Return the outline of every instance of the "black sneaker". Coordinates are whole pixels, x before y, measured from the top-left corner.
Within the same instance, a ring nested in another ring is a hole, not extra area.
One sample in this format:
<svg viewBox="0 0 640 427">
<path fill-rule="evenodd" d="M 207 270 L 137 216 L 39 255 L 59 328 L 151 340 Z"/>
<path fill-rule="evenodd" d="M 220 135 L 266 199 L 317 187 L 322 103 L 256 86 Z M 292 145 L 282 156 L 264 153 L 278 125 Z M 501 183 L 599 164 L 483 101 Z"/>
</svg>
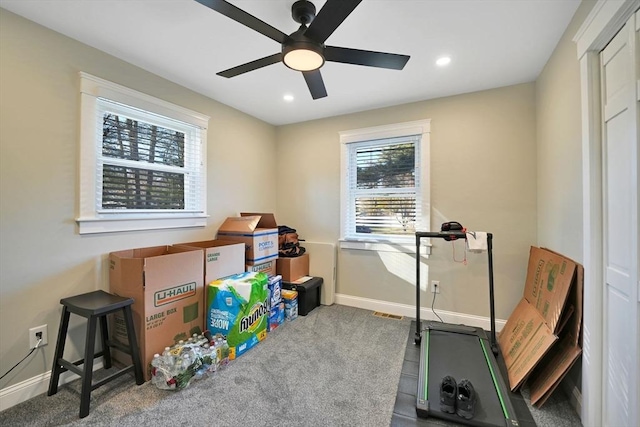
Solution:
<svg viewBox="0 0 640 427">
<path fill-rule="evenodd" d="M 466 419 L 470 419 L 474 416 L 476 400 L 476 394 L 472 384 L 468 379 L 463 379 L 457 386 L 456 413 L 459 416 Z"/>
<path fill-rule="evenodd" d="M 453 377 L 449 376 L 445 376 L 442 380 L 440 387 L 440 409 L 442 412 L 451 413 L 451 414 L 455 413 L 455 408 L 457 392 L 457 385 L 456 381 Z"/>
</svg>

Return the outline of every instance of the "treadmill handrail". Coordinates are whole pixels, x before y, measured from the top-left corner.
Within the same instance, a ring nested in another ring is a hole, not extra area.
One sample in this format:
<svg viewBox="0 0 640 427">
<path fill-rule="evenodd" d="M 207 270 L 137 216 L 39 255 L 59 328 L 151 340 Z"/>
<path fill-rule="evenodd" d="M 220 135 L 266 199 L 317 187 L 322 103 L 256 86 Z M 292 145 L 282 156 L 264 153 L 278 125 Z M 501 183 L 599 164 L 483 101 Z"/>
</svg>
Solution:
<svg viewBox="0 0 640 427">
<path fill-rule="evenodd" d="M 416 333 L 415 342 L 419 343 L 421 339 L 420 302 L 420 242 L 422 238 L 441 238 L 447 240 L 467 239 L 467 232 L 463 231 L 448 231 L 446 232 L 415 232 L 416 240 Z M 490 337 L 490 343 L 493 352 L 496 356 L 498 352 L 496 340 L 495 315 L 494 296 L 493 266 L 492 245 L 492 233 L 487 233 L 487 246 L 489 283 L 490 321 L 491 332 Z"/>
</svg>

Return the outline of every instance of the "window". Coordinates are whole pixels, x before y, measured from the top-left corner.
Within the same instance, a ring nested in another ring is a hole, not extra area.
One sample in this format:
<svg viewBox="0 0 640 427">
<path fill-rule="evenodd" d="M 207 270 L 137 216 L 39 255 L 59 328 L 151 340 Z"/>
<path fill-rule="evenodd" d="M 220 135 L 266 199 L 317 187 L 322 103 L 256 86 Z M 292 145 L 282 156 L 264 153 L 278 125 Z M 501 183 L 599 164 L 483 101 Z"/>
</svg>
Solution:
<svg viewBox="0 0 640 427">
<path fill-rule="evenodd" d="M 208 117 L 81 72 L 80 189 L 80 215 L 77 219 L 80 234 L 137 230 L 206 226 L 206 136 Z"/>
<path fill-rule="evenodd" d="M 341 247 L 361 249 L 382 249 L 390 244 L 408 246 L 415 245 L 415 231 L 427 231 L 429 224 L 429 143 L 430 121 L 425 120 L 394 125 L 340 132 L 340 137 L 342 146 Z"/>
</svg>

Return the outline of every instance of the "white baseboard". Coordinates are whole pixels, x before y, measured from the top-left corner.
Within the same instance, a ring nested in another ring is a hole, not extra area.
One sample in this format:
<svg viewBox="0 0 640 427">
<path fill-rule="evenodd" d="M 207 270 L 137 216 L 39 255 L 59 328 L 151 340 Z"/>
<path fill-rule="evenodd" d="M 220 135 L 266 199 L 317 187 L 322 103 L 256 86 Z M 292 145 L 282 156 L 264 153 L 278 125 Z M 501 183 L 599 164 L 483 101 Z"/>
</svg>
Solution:
<svg viewBox="0 0 640 427">
<path fill-rule="evenodd" d="M 577 386 L 575 382 L 569 375 L 566 375 L 562 381 L 560 385 L 561 387 L 568 397 L 569 403 L 579 416 L 581 417 L 582 411 L 582 395 L 580 390 Z"/>
<path fill-rule="evenodd" d="M 44 373 L 0 390 L 0 412 L 48 391 L 51 374 L 51 370 Z M 69 371 L 60 374 L 59 387 L 76 379 L 80 378 L 77 374 Z M 94 360 L 93 371 L 101 369 L 103 365 L 103 359 L 100 357 Z"/>
<path fill-rule="evenodd" d="M 395 303 L 341 294 L 335 294 L 335 299 L 337 304 L 360 308 L 413 318 L 416 318 L 416 307 L 413 305 Z M 464 324 L 470 326 L 483 328 L 487 331 L 491 329 L 490 322 L 490 318 L 466 314 L 439 310 L 435 310 L 445 323 L 460 324 Z M 421 307 L 420 314 L 421 320 L 439 320 L 429 308 Z M 496 332 L 500 332 L 507 320 L 496 319 L 495 324 L 496 328 Z"/>
</svg>

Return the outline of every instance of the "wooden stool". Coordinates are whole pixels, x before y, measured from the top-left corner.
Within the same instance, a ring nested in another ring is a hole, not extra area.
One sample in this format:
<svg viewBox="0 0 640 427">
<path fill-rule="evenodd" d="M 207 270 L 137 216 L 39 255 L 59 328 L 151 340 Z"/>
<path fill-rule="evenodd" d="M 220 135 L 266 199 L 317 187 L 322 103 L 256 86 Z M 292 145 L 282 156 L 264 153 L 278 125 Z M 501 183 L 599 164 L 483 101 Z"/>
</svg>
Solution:
<svg viewBox="0 0 640 427">
<path fill-rule="evenodd" d="M 79 416 L 84 419 L 89 413 L 91 392 L 95 389 L 120 376 L 132 370 L 135 374 L 136 384 L 140 385 L 144 383 L 143 371 L 133 323 L 131 307 L 134 301 L 132 298 L 121 297 L 100 290 L 62 299 L 59 301 L 63 306 L 54 359 L 48 392 L 48 397 L 57 393 L 60 374 L 67 371 L 72 371 L 81 377 L 82 383 L 80 409 Z M 63 357 L 69 321 L 70 312 L 88 319 L 85 347 L 84 358 L 74 362 L 67 361 Z M 103 356 L 103 365 L 106 370 L 112 366 L 110 346 L 130 355 L 132 359 L 132 364 L 95 383 L 92 382 L 94 357 Z M 124 345 L 116 341 L 109 340 L 107 322 L 107 315 L 119 311 L 123 311 L 128 338 L 128 345 Z M 95 348 L 96 331 L 98 318 L 100 323 L 102 350 L 96 353 Z M 84 364 L 82 370 L 77 366 Z"/>
</svg>

